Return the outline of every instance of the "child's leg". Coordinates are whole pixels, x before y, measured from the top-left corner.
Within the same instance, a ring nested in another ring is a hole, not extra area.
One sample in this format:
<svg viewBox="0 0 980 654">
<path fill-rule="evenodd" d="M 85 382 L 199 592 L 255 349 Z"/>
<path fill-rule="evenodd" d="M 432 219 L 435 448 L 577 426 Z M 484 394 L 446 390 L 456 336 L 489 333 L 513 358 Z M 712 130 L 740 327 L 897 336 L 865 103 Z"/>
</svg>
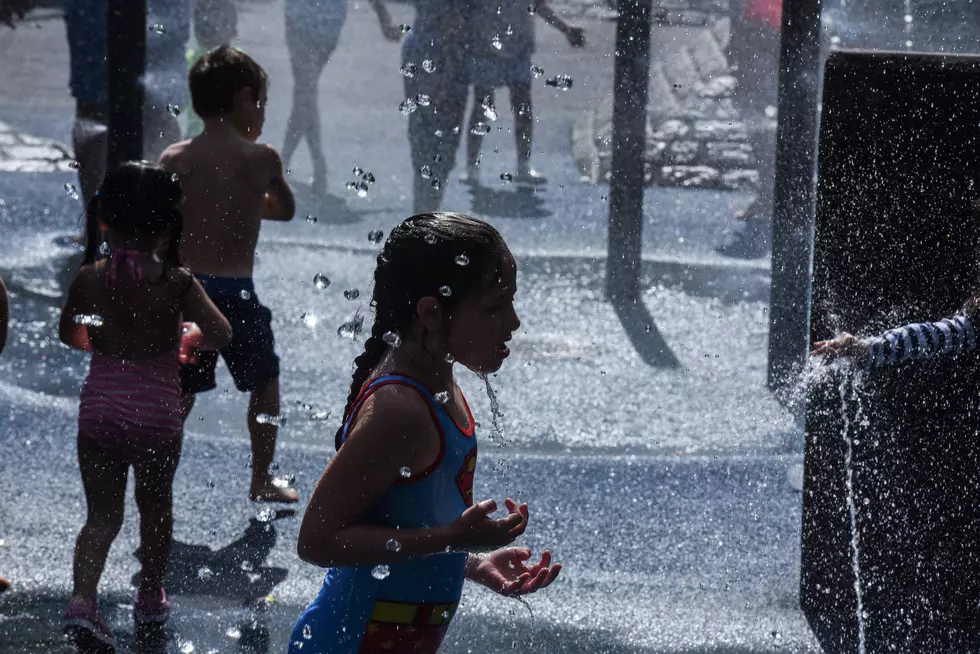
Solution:
<svg viewBox="0 0 980 654">
<path fill-rule="evenodd" d="M 162 587 L 171 550 L 173 521 L 172 508 L 172 488 L 173 480 L 180 458 L 182 438 L 175 438 L 156 453 L 152 461 L 134 465 L 135 497 L 140 514 L 141 558 L 142 567 L 139 591 L 141 597 L 156 597 Z"/>
<path fill-rule="evenodd" d="M 257 416 L 263 414 L 274 416 L 279 415 L 280 406 L 279 381 L 277 377 L 270 380 L 251 393 L 248 411 L 248 426 L 251 438 L 252 454 L 252 477 L 250 495 L 251 500 L 260 500 L 292 503 L 298 501 L 298 495 L 294 489 L 276 487 L 272 482 L 273 476 L 269 470 L 274 458 L 277 435 L 277 428 L 276 424 L 258 422 Z"/>
<path fill-rule="evenodd" d="M 530 156 L 532 144 L 533 118 L 532 109 L 531 86 L 524 84 L 515 84 L 510 86 L 511 105 L 514 115 L 518 170 L 519 174 L 528 172 L 530 168 Z"/>
<path fill-rule="evenodd" d="M 494 98 L 494 88 L 475 85 L 473 93 L 474 101 L 467 128 L 467 168 L 470 170 L 476 169 L 479 158 L 484 135 L 480 135 L 474 134 L 474 126 L 480 122 L 487 122 L 483 107 L 484 101 L 488 96 L 492 102 Z"/>
<path fill-rule="evenodd" d="M 73 570 L 74 581 L 73 598 L 89 604 L 91 608 L 96 609 L 97 588 L 111 544 L 122 526 L 124 514 L 124 500 L 128 471 L 128 464 L 111 459 L 96 445 L 80 435 L 78 442 L 78 457 L 87 506 L 87 519 L 76 541 Z"/>
<path fill-rule="evenodd" d="M 333 51 L 333 47 L 325 48 L 320 44 L 308 42 L 302 30 L 290 30 L 287 41 L 294 82 L 292 107 L 283 146 L 283 161 L 290 162 L 300 142 L 305 136 L 313 164 L 314 190 L 326 184 L 326 165 L 320 131 L 320 117 L 318 107 L 318 81 Z"/>
</svg>

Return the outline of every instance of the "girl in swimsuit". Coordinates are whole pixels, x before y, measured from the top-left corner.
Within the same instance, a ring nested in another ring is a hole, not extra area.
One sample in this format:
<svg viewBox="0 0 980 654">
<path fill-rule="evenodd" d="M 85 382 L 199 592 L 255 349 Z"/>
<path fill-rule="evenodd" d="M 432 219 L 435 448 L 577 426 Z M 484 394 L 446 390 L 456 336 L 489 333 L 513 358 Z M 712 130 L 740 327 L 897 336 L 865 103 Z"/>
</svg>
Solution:
<svg viewBox="0 0 980 654">
<path fill-rule="evenodd" d="M 65 630 L 83 649 L 113 649 L 114 636 L 98 612 L 97 588 L 110 546 L 122 525 L 128 470 L 134 468 L 136 502 L 140 512 L 142 573 L 133 611 L 138 621 L 164 622 L 171 610 L 162 586 L 172 535 L 172 483 L 182 445 L 179 369 L 179 358 L 192 358 L 194 349 L 219 349 L 231 340 L 231 328 L 189 271 L 181 267 L 178 256 L 181 228 L 181 190 L 177 181 L 156 164 L 129 161 L 109 173 L 87 210 L 87 246 L 84 261 L 71 285 L 59 324 L 59 338 L 70 347 L 92 352 L 89 371 L 81 392 L 77 449 L 88 515 L 76 542 L 73 570 L 73 592 L 65 618 Z"/>
<path fill-rule="evenodd" d="M 395 227 L 378 257 L 373 298 L 375 320 L 363 354 L 357 357 L 343 424 L 336 437 L 337 452 L 317 484 L 299 533 L 298 553 L 305 561 L 328 569 L 321 591 L 296 624 L 289 645 L 290 654 L 399 653 L 437 652 L 456 610 L 465 578 L 508 596 L 531 593 L 552 583 L 561 569 L 546 550 L 535 563 L 528 548 L 507 547 L 527 529 L 528 505 L 506 500 L 507 516 L 493 517 L 498 506 L 491 500 L 473 503 L 473 483 L 477 452 L 474 420 L 453 376 L 454 361 L 482 375 L 496 372 L 509 354 L 506 343 L 521 324 L 513 306 L 517 263 L 495 228 L 463 214 L 418 214 Z"/>
</svg>

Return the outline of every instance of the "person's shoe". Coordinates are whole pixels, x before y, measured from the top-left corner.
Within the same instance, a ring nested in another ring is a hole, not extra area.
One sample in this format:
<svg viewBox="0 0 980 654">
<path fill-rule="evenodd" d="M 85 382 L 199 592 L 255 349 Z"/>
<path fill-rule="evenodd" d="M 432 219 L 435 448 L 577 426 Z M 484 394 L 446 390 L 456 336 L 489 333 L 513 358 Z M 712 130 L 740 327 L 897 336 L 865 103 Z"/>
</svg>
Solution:
<svg viewBox="0 0 980 654">
<path fill-rule="evenodd" d="M 545 176 L 531 168 L 527 168 L 527 169 L 519 171 L 515 178 L 515 182 L 522 184 L 538 185 L 547 183 L 547 179 Z"/>
<path fill-rule="evenodd" d="M 299 502 L 299 496 L 298 492 L 287 484 L 276 483 L 276 479 L 271 476 L 262 482 L 253 481 L 249 496 L 250 500 L 257 502 L 270 502 L 291 504 Z"/>
<path fill-rule="evenodd" d="M 741 259 L 754 259 L 763 257 L 770 252 L 768 241 L 754 230 L 746 229 L 735 233 L 728 242 L 716 248 L 717 252 L 724 256 Z"/>
<path fill-rule="evenodd" d="M 96 609 L 89 606 L 79 599 L 72 599 L 64 618 L 64 632 L 82 651 L 114 651 L 116 643 L 114 635 Z"/>
<path fill-rule="evenodd" d="M 134 617 L 137 622 L 160 623 L 164 623 L 169 619 L 171 612 L 171 606 L 168 600 L 164 589 L 160 588 L 159 593 L 152 597 L 142 597 L 138 591 L 134 605 Z"/>
</svg>

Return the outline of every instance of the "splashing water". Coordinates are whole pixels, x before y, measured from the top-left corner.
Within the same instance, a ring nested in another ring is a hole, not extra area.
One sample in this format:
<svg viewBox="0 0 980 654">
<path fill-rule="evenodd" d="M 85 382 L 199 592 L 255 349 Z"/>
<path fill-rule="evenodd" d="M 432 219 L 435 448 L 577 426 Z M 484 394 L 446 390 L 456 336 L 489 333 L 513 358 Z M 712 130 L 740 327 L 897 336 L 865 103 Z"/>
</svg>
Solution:
<svg viewBox="0 0 980 654">
<path fill-rule="evenodd" d="M 411 470 L 408 466 L 404 466 L 400 468 L 399 472 L 400 476 L 404 478 L 408 478 L 411 477 Z"/>
<path fill-rule="evenodd" d="M 345 338 L 349 338 L 353 340 L 357 339 L 363 331 L 364 318 L 358 310 L 353 317 L 346 321 L 338 327 L 338 335 Z"/>
<path fill-rule="evenodd" d="M 71 161 L 68 163 L 68 167 L 73 170 L 79 170 L 81 166 L 80 166 L 79 162 L 75 161 Z"/>
<path fill-rule="evenodd" d="M 451 365 L 455 363 L 455 358 L 451 353 L 447 353 L 444 358 L 444 362 Z"/>
<path fill-rule="evenodd" d="M 270 523 L 275 519 L 277 514 L 275 510 L 267 507 L 260 510 L 256 515 L 256 520 L 261 523 Z"/>
<path fill-rule="evenodd" d="M 534 78 L 538 78 L 544 75 L 544 70 L 542 67 L 535 65 L 531 65 L 531 72 Z"/>
<path fill-rule="evenodd" d="M 388 551 L 396 552 L 400 551 L 402 547 L 400 542 L 393 538 L 387 541 L 385 546 Z"/>
<path fill-rule="evenodd" d="M 331 282 L 327 276 L 321 273 L 317 273 L 313 279 L 313 283 L 316 289 L 321 290 L 328 288 Z"/>
<path fill-rule="evenodd" d="M 430 74 L 436 72 L 436 67 L 434 61 L 427 59 L 422 61 L 422 67 L 425 72 Z"/>
<path fill-rule="evenodd" d="M 76 188 L 73 184 L 69 183 L 64 183 L 64 189 L 67 196 L 74 200 L 79 200 L 79 195 Z"/>
<path fill-rule="evenodd" d="M 310 329 L 315 329 L 319 323 L 319 316 L 314 312 L 310 311 L 302 314 L 300 318 L 303 323 Z"/>
<path fill-rule="evenodd" d="M 179 106 L 175 104 L 168 104 L 166 108 L 168 113 L 175 118 L 179 117 L 181 113 L 181 110 Z"/>
<path fill-rule="evenodd" d="M 73 316 L 73 321 L 77 324 L 89 327 L 99 327 L 103 326 L 103 320 L 100 315 L 92 314 L 80 314 Z"/>
<path fill-rule="evenodd" d="M 412 63 L 405 63 L 400 68 L 400 72 L 404 77 L 409 78 L 414 78 L 417 72 L 417 66 Z"/>
<path fill-rule="evenodd" d="M 148 27 L 149 31 L 159 35 L 165 35 L 167 32 L 166 28 L 161 24 L 154 24 Z"/>
<path fill-rule="evenodd" d="M 487 124 L 482 122 L 476 122 L 470 130 L 470 133 L 477 136 L 482 136 L 487 134 L 491 131 L 491 127 Z"/>
<path fill-rule="evenodd" d="M 243 300 L 247 301 L 252 298 L 251 297 L 251 293 L 248 291 L 244 289 L 242 289 L 239 293 L 239 297 Z"/>
<path fill-rule="evenodd" d="M 439 288 L 439 290 L 440 294 L 445 297 L 449 297 L 452 295 L 452 291 L 450 287 L 445 285 L 444 285 Z"/>
<path fill-rule="evenodd" d="M 498 114 L 495 108 L 494 102 L 491 96 L 486 96 L 483 100 L 481 106 L 485 117 L 490 121 L 496 121 L 498 117 Z"/>
<path fill-rule="evenodd" d="M 507 184 L 513 182 L 513 175 L 510 173 L 502 173 L 500 176 L 501 184 Z"/>
<path fill-rule="evenodd" d="M 398 106 L 399 111 L 403 116 L 407 116 L 414 112 L 418 109 L 418 104 L 415 99 L 409 98 L 402 101 Z"/>
<path fill-rule="evenodd" d="M 857 522 L 858 514 L 854 484 L 853 455 L 854 449 L 854 442 L 850 432 L 852 422 L 848 413 L 847 394 L 850 389 L 852 398 L 859 400 L 856 387 L 859 382 L 853 375 L 845 375 L 840 384 L 841 411 L 843 420 L 842 437 L 846 445 L 845 458 L 846 482 L 847 496 L 846 501 L 849 513 L 851 534 L 851 563 L 854 576 L 854 585 L 856 596 L 856 613 L 858 632 L 858 654 L 865 654 L 865 630 L 862 583 L 860 564 L 860 535 Z M 855 419 L 861 415 L 860 403 Z"/>
<path fill-rule="evenodd" d="M 357 299 L 360 297 L 360 293 L 359 289 L 353 288 L 344 291 L 343 295 L 347 300 L 352 301 Z"/>
<path fill-rule="evenodd" d="M 495 35 L 491 40 L 491 44 L 495 50 L 502 50 L 502 43 L 499 35 Z"/>
<path fill-rule="evenodd" d="M 546 82 L 547 86 L 551 86 L 563 91 L 566 91 L 573 87 L 573 80 L 569 75 L 561 74 L 549 78 Z"/>
<path fill-rule="evenodd" d="M 465 266 L 469 265 L 470 261 L 469 257 L 464 253 L 458 255 L 455 259 L 455 263 L 460 266 Z"/>
<path fill-rule="evenodd" d="M 388 331 L 383 334 L 382 339 L 389 347 L 396 348 L 400 347 L 402 340 L 400 336 L 397 332 L 392 331 Z"/>
<path fill-rule="evenodd" d="M 227 637 L 236 640 L 240 639 L 241 635 L 241 630 L 234 626 L 228 628 L 225 633 Z"/>
<path fill-rule="evenodd" d="M 494 436 L 491 440 L 495 437 L 500 439 L 501 443 L 506 443 L 502 431 L 501 424 L 504 414 L 500 411 L 497 396 L 490 383 L 488 375 L 484 373 L 478 373 L 477 376 L 484 382 L 487 395 L 489 399 L 492 419 L 492 424 Z"/>
<path fill-rule="evenodd" d="M 384 232 L 381 230 L 373 230 L 369 232 L 368 237 L 369 242 L 376 244 L 380 244 L 384 237 Z"/>
<path fill-rule="evenodd" d="M 317 217 L 313 215 L 307 215 L 306 220 L 307 224 L 316 224 L 317 222 Z"/>
<path fill-rule="evenodd" d="M 208 566 L 204 566 L 198 569 L 197 574 L 197 578 L 203 581 L 207 581 L 214 577 L 214 573 Z"/>
<path fill-rule="evenodd" d="M 423 179 L 430 179 L 432 176 L 432 171 L 430 165 L 424 165 L 420 167 L 419 173 Z"/>
<path fill-rule="evenodd" d="M 437 190 L 441 188 L 442 186 L 442 181 L 437 178 L 431 180 L 431 187 Z"/>
<path fill-rule="evenodd" d="M 401 24 L 399 25 L 399 29 L 403 35 L 411 31 L 411 26 L 407 24 Z"/>
<path fill-rule="evenodd" d="M 307 640 L 311 639 L 313 634 L 312 633 L 312 629 L 309 624 L 305 624 L 302 633 L 303 638 Z"/>
<path fill-rule="evenodd" d="M 260 424 L 267 424 L 279 427 L 285 426 L 287 423 L 287 417 L 283 415 L 273 415 L 261 413 L 255 417 L 256 422 Z"/>
<path fill-rule="evenodd" d="M 434 394 L 434 398 L 439 404 L 444 405 L 448 403 L 449 399 L 449 393 L 446 391 L 441 391 Z"/>
<path fill-rule="evenodd" d="M 390 571 L 389 566 L 381 564 L 383 565 L 378 565 L 373 568 L 371 573 L 374 578 L 378 580 L 384 580 L 390 575 Z"/>
<path fill-rule="evenodd" d="M 427 107 L 431 105 L 431 96 L 424 94 L 418 94 L 415 99 L 415 101 L 419 107 Z"/>
<path fill-rule="evenodd" d="M 438 240 L 437 236 L 431 233 L 426 233 L 424 239 L 427 244 L 434 245 Z"/>
<path fill-rule="evenodd" d="M 319 411 L 311 413 L 310 418 L 311 421 L 324 421 L 328 420 L 331 415 L 329 411 Z"/>
</svg>

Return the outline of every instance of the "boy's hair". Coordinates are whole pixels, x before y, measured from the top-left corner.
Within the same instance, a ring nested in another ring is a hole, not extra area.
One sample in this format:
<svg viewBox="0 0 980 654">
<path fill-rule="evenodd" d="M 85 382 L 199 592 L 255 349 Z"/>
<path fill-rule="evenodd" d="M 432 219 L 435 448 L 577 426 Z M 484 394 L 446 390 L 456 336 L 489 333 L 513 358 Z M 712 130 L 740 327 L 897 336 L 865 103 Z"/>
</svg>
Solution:
<svg viewBox="0 0 980 654">
<path fill-rule="evenodd" d="M 207 51 L 192 67 L 189 74 L 189 84 L 194 112 L 203 118 L 213 117 L 231 113 L 234 107 L 234 96 L 240 90 L 246 88 L 252 89 L 257 99 L 267 88 L 267 73 L 248 55 L 227 45 L 222 45 Z"/>
<path fill-rule="evenodd" d="M 343 423 L 347 420 L 350 411 L 370 373 L 380 362 L 388 347 L 383 338 L 386 332 L 408 333 L 417 315 L 416 309 L 419 300 L 428 296 L 436 298 L 446 312 L 450 312 L 467 296 L 486 287 L 489 280 L 495 279 L 507 247 L 499 232 L 487 223 L 463 214 L 439 212 L 418 214 L 407 219 L 391 231 L 377 259 L 371 305 L 374 309 L 375 317 L 370 336 L 365 343 L 364 352 L 356 358 L 350 391 L 343 415 Z M 344 427 L 342 423 L 336 438 L 338 449 Z M 448 287 L 451 293 L 443 295 L 441 287 Z"/>
<path fill-rule="evenodd" d="M 181 188 L 176 176 L 164 170 L 160 165 L 145 161 L 129 161 L 108 172 L 98 192 L 87 208 L 87 242 L 83 264 L 92 264 L 98 257 L 103 240 L 103 234 L 99 224 L 99 220 L 110 230 L 126 237 L 153 236 L 168 235 L 169 239 L 166 255 L 167 263 L 180 267 L 179 251 L 183 222 L 179 206 L 183 197 Z"/>
</svg>

